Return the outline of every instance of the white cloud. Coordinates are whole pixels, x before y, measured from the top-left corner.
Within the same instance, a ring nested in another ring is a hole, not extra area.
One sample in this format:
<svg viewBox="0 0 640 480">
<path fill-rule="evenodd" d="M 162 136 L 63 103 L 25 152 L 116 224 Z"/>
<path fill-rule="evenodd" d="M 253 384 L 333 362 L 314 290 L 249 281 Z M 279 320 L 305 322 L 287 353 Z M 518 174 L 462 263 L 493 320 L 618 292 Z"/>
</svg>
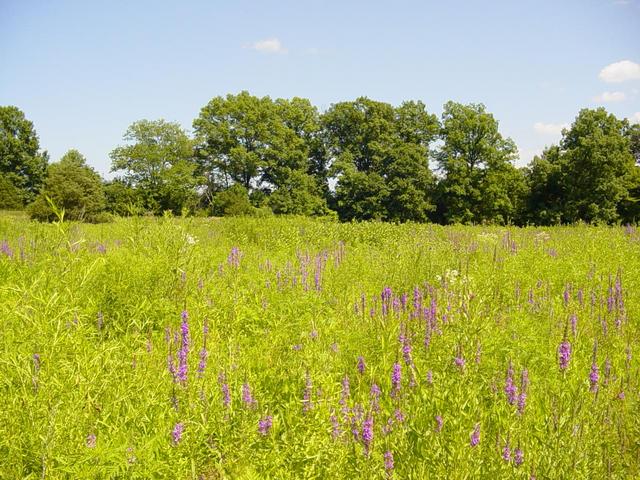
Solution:
<svg viewBox="0 0 640 480">
<path fill-rule="evenodd" d="M 617 91 L 613 92 L 606 91 L 601 94 L 593 98 L 593 100 L 598 103 L 625 101 L 626 97 L 625 93 Z"/>
<path fill-rule="evenodd" d="M 640 124 L 640 112 L 637 112 L 633 114 L 629 119 L 630 122 L 636 124 Z"/>
<path fill-rule="evenodd" d="M 557 124 L 549 123 L 537 122 L 532 126 L 537 133 L 547 135 L 561 135 L 562 129 L 570 127 L 568 124 Z"/>
<path fill-rule="evenodd" d="M 600 71 L 599 78 L 608 83 L 618 83 L 630 80 L 635 80 L 640 79 L 640 64 L 638 64 L 628 60 L 624 60 L 619 62 L 613 63 L 605 67 Z"/>
<path fill-rule="evenodd" d="M 275 38 L 270 38 L 257 41 L 253 43 L 246 47 L 260 52 L 267 53 L 287 53 L 287 49 L 283 46 L 279 39 Z"/>
</svg>

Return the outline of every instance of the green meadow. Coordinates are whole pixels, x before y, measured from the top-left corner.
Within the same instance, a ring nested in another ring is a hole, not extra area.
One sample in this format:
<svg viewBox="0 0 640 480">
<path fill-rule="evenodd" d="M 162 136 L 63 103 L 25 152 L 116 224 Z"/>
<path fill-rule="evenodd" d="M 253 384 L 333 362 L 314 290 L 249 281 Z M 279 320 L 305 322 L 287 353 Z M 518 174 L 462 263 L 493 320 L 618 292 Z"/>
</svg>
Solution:
<svg viewBox="0 0 640 480">
<path fill-rule="evenodd" d="M 640 233 L 633 228 L 580 226 L 539 228 L 441 226 L 428 224 L 348 223 L 298 217 L 238 218 L 126 218 L 106 224 L 35 223 L 20 215 L 2 214 L 0 226 L 0 478 L 149 479 L 452 478 L 623 479 L 640 478 Z"/>
</svg>

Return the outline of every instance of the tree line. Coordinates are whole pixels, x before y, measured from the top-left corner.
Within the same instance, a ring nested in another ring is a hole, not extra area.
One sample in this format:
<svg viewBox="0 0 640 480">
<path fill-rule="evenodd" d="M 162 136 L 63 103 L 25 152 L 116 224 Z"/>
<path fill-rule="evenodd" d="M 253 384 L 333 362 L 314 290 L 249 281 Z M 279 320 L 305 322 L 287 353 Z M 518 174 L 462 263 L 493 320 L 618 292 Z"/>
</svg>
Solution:
<svg viewBox="0 0 640 480">
<path fill-rule="evenodd" d="M 56 163 L 50 163 L 46 151 L 41 151 L 34 126 L 16 106 L 0 107 L 0 208 L 26 208 L 33 218 L 51 221 L 62 208 L 66 218 L 100 222 L 111 214 L 122 215 L 152 214 L 245 215 L 287 214 L 338 217 L 341 221 L 370 220 L 481 224 L 550 225 L 582 221 L 590 223 L 637 223 L 640 218 L 640 127 L 607 112 L 604 108 L 581 110 L 558 144 L 548 147 L 526 167 L 515 168 L 518 152 L 514 142 L 500 133 L 497 119 L 481 104 L 446 103 L 440 118 L 429 112 L 421 101 L 407 101 L 398 106 L 365 98 L 336 103 L 322 113 L 305 98 L 274 99 L 243 93 L 212 98 L 193 122 L 193 135 L 189 135 L 179 124 L 160 120 L 135 121 L 124 133 L 123 143 L 110 153 L 115 180 L 103 181 L 78 150 L 70 150 Z"/>
</svg>

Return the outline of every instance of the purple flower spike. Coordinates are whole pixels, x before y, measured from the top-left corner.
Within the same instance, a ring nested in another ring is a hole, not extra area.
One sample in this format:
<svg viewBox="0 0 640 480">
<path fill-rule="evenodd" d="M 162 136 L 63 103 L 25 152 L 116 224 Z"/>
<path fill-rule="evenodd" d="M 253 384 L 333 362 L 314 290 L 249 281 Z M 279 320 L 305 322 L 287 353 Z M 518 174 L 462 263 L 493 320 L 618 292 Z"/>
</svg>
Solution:
<svg viewBox="0 0 640 480">
<path fill-rule="evenodd" d="M 519 467 L 524 461 L 524 451 L 519 448 L 515 449 L 514 460 L 515 465 Z"/>
<path fill-rule="evenodd" d="M 436 415 L 435 419 L 436 423 L 435 431 L 436 433 L 440 433 L 442 431 L 443 425 L 443 419 L 441 415 Z"/>
<path fill-rule="evenodd" d="M 187 372 L 188 368 L 187 363 L 190 344 L 188 314 L 186 310 L 184 310 L 181 315 L 182 320 L 181 327 L 181 345 L 178 354 L 178 362 L 177 379 L 181 384 L 185 385 L 187 381 Z"/>
<path fill-rule="evenodd" d="M 199 355 L 200 359 L 198 366 L 198 377 L 201 378 L 204 374 L 205 369 L 208 356 L 208 352 L 206 348 L 206 346 L 203 346 L 201 350 Z"/>
<path fill-rule="evenodd" d="M 520 392 L 518 396 L 517 403 L 518 414 L 523 415 L 526 405 L 527 393 L 528 383 L 529 385 L 528 370 L 524 368 L 521 375 L 521 383 Z"/>
<path fill-rule="evenodd" d="M 504 461 L 509 462 L 511 459 L 511 450 L 509 444 L 510 443 L 506 443 L 503 449 L 502 457 Z"/>
<path fill-rule="evenodd" d="M 381 392 L 381 391 L 377 384 L 373 383 L 371 387 L 370 392 L 371 402 L 371 406 L 374 412 L 379 412 L 380 408 L 379 403 Z"/>
<path fill-rule="evenodd" d="M 365 420 L 363 424 L 362 435 L 362 439 L 365 449 L 365 455 L 369 454 L 370 449 L 373 439 L 373 416 L 369 415 Z"/>
<path fill-rule="evenodd" d="M 561 371 L 566 370 L 569 364 L 571 355 L 571 345 L 566 339 L 561 342 L 558 348 L 558 355 L 559 367 Z"/>
<path fill-rule="evenodd" d="M 470 446 L 472 447 L 476 447 L 480 442 L 480 425 L 481 424 L 477 423 L 470 437 Z"/>
<path fill-rule="evenodd" d="M 599 369 L 597 363 L 594 361 L 592 364 L 590 373 L 589 377 L 590 383 L 590 391 L 595 394 L 598 390 L 599 374 Z"/>
<path fill-rule="evenodd" d="M 257 402 L 256 401 L 253 397 L 252 395 L 250 386 L 248 382 L 243 383 L 242 392 L 242 400 L 244 404 L 250 408 L 253 408 Z"/>
<path fill-rule="evenodd" d="M 358 357 L 357 365 L 357 369 L 360 374 L 364 374 L 366 368 L 366 364 L 364 358 L 361 356 Z"/>
<path fill-rule="evenodd" d="M 384 454 L 385 469 L 389 475 L 393 471 L 394 467 L 394 460 L 393 453 L 390 451 L 386 451 Z"/>
<path fill-rule="evenodd" d="M 272 420 L 273 420 L 272 416 L 269 415 L 259 420 L 258 425 L 258 430 L 260 434 L 264 436 L 268 435 L 269 432 L 272 426 Z"/>
<path fill-rule="evenodd" d="M 401 365 L 398 363 L 394 363 L 391 379 L 392 387 L 391 397 L 396 397 L 400 393 L 401 385 Z"/>
<path fill-rule="evenodd" d="M 172 433 L 172 437 L 174 445 L 176 445 L 181 441 L 184 429 L 184 425 L 181 421 L 175 425 L 173 430 Z"/>
</svg>

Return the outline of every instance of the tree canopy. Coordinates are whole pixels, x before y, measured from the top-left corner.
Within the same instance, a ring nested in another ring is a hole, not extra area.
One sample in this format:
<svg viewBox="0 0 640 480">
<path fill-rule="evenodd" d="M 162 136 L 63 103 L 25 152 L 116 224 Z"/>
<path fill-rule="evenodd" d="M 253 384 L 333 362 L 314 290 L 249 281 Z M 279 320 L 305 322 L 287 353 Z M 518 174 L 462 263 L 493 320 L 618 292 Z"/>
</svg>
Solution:
<svg viewBox="0 0 640 480">
<path fill-rule="evenodd" d="M 449 101 L 444 107 L 442 118 L 441 138 L 444 143 L 436 155 L 439 167 L 443 175 L 439 190 L 440 217 L 447 223 L 492 222 L 498 223 L 515 222 L 520 202 L 525 189 L 523 177 L 513 164 L 517 154 L 516 144 L 509 138 L 505 138 L 499 133 L 498 123 L 482 104 L 464 105 Z"/>
<path fill-rule="evenodd" d="M 335 198 L 334 202 L 339 216 L 344 220 L 377 219 L 395 221 L 426 221 L 434 207 L 432 201 L 435 179 L 428 166 L 431 143 L 435 140 L 438 132 L 438 122 L 435 116 L 428 113 L 423 102 L 405 102 L 400 107 L 362 97 L 354 101 L 335 104 L 324 114 L 323 119 L 327 148 L 332 164 L 331 171 L 336 180 Z"/>
<path fill-rule="evenodd" d="M 40 152 L 39 141 L 32 122 L 27 120 L 23 112 L 14 106 L 0 106 L 0 174 L 2 178 L 0 182 L 0 208 L 4 208 L 20 206 L 33 200 L 42 186 L 46 172 L 48 157 L 47 152 Z"/>
<path fill-rule="evenodd" d="M 47 153 L 41 152 L 33 124 L 15 107 L 0 107 L 0 208 L 20 208 L 35 199 L 29 211 L 46 220 L 54 213 L 47 198 L 66 210 L 68 218 L 92 218 L 106 206 L 106 210 L 117 215 L 172 212 L 178 214 L 249 215 L 289 214 L 338 216 L 342 221 L 369 220 L 486 224 L 543 225 L 580 222 L 613 224 L 640 221 L 640 125 L 616 117 L 602 108 L 581 110 L 558 144 L 548 146 L 525 167 L 515 168 L 518 151 L 513 140 L 502 135 L 498 121 L 483 104 L 447 102 L 439 119 L 421 101 L 406 101 L 396 106 L 364 97 L 336 103 L 321 113 L 308 99 L 257 97 L 243 90 L 239 94 L 214 97 L 202 108 L 193 122 L 193 137 L 177 123 L 160 120 L 142 120 L 132 123 L 123 135 L 124 143 L 110 153 L 115 178 L 103 183 L 77 151 L 70 151 L 56 164 L 47 167 Z M 95 204 L 85 197 L 96 194 Z"/>
<path fill-rule="evenodd" d="M 59 161 L 48 166 L 46 179 L 41 192 L 36 199 L 29 207 L 30 217 L 43 221 L 51 221 L 56 219 L 57 212 L 64 210 L 64 219 L 86 221 L 98 221 L 100 213 L 105 209 L 105 198 L 101 176 L 86 164 L 86 159 L 76 150 L 69 150 Z"/>
<path fill-rule="evenodd" d="M 140 196 L 144 207 L 156 213 L 166 210 L 181 213 L 182 209 L 194 208 L 198 199 L 197 187 L 201 182 L 196 173 L 197 166 L 193 159 L 193 142 L 177 123 L 167 122 L 161 119 L 156 121 L 146 120 L 138 121 L 129 126 L 123 138 L 128 144 L 117 147 L 111 153 L 113 172 L 123 171 L 122 178 L 126 184 L 135 187 Z"/>
</svg>

